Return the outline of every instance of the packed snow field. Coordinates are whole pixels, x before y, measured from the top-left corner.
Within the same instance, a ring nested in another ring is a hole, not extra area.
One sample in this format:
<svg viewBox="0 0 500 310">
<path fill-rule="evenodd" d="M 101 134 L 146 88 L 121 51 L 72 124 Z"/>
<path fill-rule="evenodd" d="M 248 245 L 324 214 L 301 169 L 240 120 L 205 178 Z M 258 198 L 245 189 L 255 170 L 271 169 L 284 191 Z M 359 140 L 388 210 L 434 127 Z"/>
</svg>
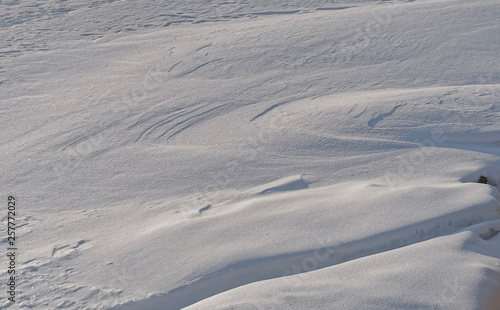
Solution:
<svg viewBox="0 0 500 310">
<path fill-rule="evenodd" d="M 7 196 L 16 197 L 16 303 L 10 302 L 5 288 L 1 294 L 0 309 L 112 309 L 117 310 L 194 309 L 500 309 L 500 7 L 497 0 L 333 1 L 322 0 L 296 1 L 167 1 L 1 0 L 0 5 L 0 101 L 1 129 L 0 192 L 5 198 L 0 230 L 2 253 L 8 250 Z M 2 255 L 1 285 L 8 283 L 8 257 Z"/>
</svg>

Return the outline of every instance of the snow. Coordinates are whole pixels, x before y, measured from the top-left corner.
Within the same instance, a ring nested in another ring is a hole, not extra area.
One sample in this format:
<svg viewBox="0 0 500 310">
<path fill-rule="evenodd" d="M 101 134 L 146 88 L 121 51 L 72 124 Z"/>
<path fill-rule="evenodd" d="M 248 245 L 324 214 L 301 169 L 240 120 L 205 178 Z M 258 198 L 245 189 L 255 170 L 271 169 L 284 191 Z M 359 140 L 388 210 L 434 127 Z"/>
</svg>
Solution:
<svg viewBox="0 0 500 310">
<path fill-rule="evenodd" d="M 482 300 L 484 309 L 497 309 L 499 305 L 498 300 L 498 274 L 486 266 L 497 265 L 498 249 L 498 235 L 486 241 L 478 234 L 481 230 L 490 228 L 499 229 L 499 221 L 486 222 L 447 236 L 438 237 L 428 241 L 411 245 L 407 247 L 366 257 L 316 271 L 251 284 L 217 295 L 185 309 L 340 309 L 363 309 L 367 307 L 371 309 L 476 309 Z M 491 282 L 481 287 L 484 278 L 490 278 Z M 443 272 L 445 268 L 447 277 L 439 277 Z"/>
<path fill-rule="evenodd" d="M 1 295 L 0 309 L 381 309 L 500 309 L 500 301 L 500 114 L 499 13 L 498 1 L 432 0 L 400 1 L 123 1 L 11 1 L 0 1 L 0 79 L 1 157 L 0 192 L 18 199 L 16 235 L 19 247 L 17 301 L 14 305 Z M 2 249 L 7 249 L 7 212 L 1 215 Z M 478 184 L 480 176 L 488 177 L 488 184 Z"/>
</svg>

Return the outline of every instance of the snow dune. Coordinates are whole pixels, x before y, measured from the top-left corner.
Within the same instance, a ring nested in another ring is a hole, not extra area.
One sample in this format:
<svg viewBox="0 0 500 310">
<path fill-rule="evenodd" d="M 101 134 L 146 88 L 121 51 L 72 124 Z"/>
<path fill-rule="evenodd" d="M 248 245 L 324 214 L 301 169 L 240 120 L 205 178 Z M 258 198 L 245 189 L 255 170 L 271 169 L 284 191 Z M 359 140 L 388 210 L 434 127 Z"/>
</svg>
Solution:
<svg viewBox="0 0 500 310">
<path fill-rule="evenodd" d="M 1 298 L 0 309 L 360 309 L 499 309 L 500 283 L 500 84 L 498 3 L 494 1 L 433 0 L 419 1 L 240 1 L 219 3 L 215 1 L 50 1 L 0 1 L 0 113 L 4 126 L 0 134 L 2 149 L 0 192 L 16 196 L 20 202 L 17 231 L 19 236 L 19 301 L 15 305 Z M 0 233 L 6 237 L 6 218 L 2 214 Z M 488 178 L 488 184 L 478 184 L 480 176 Z"/>
<path fill-rule="evenodd" d="M 186 308 L 191 309 L 300 309 L 308 308 L 319 309 L 396 309 L 476 309 L 480 303 L 482 309 L 498 309 L 498 273 L 489 268 L 497 263 L 499 243 L 497 235 L 489 239 L 480 236 L 483 231 L 500 228 L 498 220 L 491 222 L 486 222 L 452 234 L 392 251 L 370 256 L 335 266 L 304 274 L 297 275 L 252 284 L 232 290 Z"/>
<path fill-rule="evenodd" d="M 180 251 L 186 255 L 182 262 L 187 269 L 196 274 L 198 269 L 213 270 L 210 274 L 202 273 L 186 285 L 169 291 L 165 296 L 158 297 L 136 305 L 118 309 L 179 309 L 196 300 L 249 283 L 306 272 L 347 262 L 362 257 L 384 252 L 452 233 L 479 223 L 494 221 L 490 225 L 495 232 L 499 231 L 497 219 L 500 213 L 497 191 L 485 186 L 475 184 L 446 186 L 432 185 L 393 189 L 377 184 L 342 183 L 331 187 L 312 189 L 294 193 L 255 198 L 235 206 L 227 206 L 211 210 L 198 220 L 176 226 L 165 225 L 147 233 L 153 249 L 163 244 L 171 244 L 175 240 L 181 240 L 192 247 L 170 248 L 162 254 L 152 255 L 150 250 L 135 257 L 148 265 L 160 255 L 168 262 Z M 214 240 L 225 240 L 213 249 L 218 253 L 224 253 L 223 257 L 218 257 L 216 267 L 205 256 L 201 261 L 197 251 L 205 244 L 210 244 Z M 181 278 L 175 281 L 179 274 L 175 272 L 163 274 L 175 283 L 188 282 Z M 206 305 L 201 301 L 200 308 L 217 308 L 212 304 Z M 284 279 L 280 283 L 286 289 L 290 280 Z M 378 273 L 377 266 L 364 270 Z M 302 303 L 293 304 L 296 309 L 304 308 Z M 355 297 L 360 291 L 353 291 L 351 298 Z M 450 204 L 450 197 L 457 200 Z M 423 200 L 432 204 L 422 205 Z M 226 236 L 232 236 L 231 240 L 226 240 Z"/>
</svg>

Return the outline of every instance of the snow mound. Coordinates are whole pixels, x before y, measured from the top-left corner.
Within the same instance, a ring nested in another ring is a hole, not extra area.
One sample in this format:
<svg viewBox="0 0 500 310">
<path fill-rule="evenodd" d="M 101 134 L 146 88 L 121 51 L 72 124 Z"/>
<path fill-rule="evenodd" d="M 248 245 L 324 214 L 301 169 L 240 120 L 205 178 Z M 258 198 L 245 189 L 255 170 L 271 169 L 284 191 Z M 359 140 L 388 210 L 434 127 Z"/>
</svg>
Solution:
<svg viewBox="0 0 500 310">
<path fill-rule="evenodd" d="M 326 306 L 332 309 L 421 309 L 493 309 L 499 308 L 500 276 L 497 266 L 500 246 L 500 235 L 495 235 L 487 240 L 480 235 L 485 231 L 500 231 L 500 222 L 497 220 L 480 224 L 447 236 L 437 238 L 417 244 L 304 274 L 300 274 L 251 284 L 223 293 L 186 308 L 190 310 L 205 309 L 308 309 L 322 309 Z M 429 297 L 424 299 L 420 296 Z"/>
</svg>

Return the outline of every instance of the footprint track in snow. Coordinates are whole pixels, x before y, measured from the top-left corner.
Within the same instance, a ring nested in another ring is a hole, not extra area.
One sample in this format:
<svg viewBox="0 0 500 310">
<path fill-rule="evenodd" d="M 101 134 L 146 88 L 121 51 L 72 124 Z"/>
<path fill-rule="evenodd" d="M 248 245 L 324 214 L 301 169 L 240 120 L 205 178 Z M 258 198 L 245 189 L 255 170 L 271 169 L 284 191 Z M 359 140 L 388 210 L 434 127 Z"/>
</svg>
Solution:
<svg viewBox="0 0 500 310">
<path fill-rule="evenodd" d="M 80 240 L 73 245 L 71 244 L 67 244 L 60 246 L 56 246 L 52 249 L 52 253 L 51 256 L 54 257 L 65 257 L 76 253 L 76 251 L 81 250 L 87 249 L 93 246 L 90 242 L 90 240 Z"/>
</svg>

